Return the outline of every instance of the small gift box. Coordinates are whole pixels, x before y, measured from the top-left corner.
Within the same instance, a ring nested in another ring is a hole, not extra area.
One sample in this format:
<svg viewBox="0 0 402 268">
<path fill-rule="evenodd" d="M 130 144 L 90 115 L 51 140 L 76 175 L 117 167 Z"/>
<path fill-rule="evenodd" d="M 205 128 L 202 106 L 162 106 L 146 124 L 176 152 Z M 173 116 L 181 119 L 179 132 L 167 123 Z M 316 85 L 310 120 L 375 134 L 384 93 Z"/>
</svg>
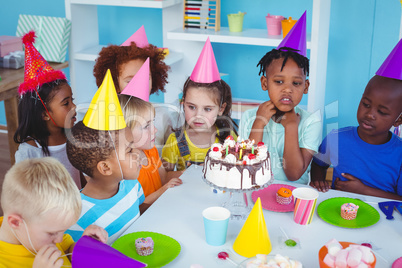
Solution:
<svg viewBox="0 0 402 268">
<path fill-rule="evenodd" d="M 9 53 L 15 51 L 19 51 L 23 50 L 21 37 L 11 36 L 0 36 L 0 57 L 4 57 L 5 56 Z"/>
<path fill-rule="evenodd" d="M 3 57 L 0 57 L 0 67 L 5 68 L 14 69 L 18 69 L 24 67 L 24 62 L 25 64 L 24 57 L 24 51 L 15 51 L 13 52 L 12 52 Z"/>
<path fill-rule="evenodd" d="M 20 15 L 19 18 L 17 28 L 17 36 L 22 36 L 32 30 L 34 30 L 37 37 L 34 46 L 47 61 L 54 62 L 65 62 L 71 28 L 71 21 L 65 18 L 59 17 L 53 17 L 29 15 Z"/>
</svg>

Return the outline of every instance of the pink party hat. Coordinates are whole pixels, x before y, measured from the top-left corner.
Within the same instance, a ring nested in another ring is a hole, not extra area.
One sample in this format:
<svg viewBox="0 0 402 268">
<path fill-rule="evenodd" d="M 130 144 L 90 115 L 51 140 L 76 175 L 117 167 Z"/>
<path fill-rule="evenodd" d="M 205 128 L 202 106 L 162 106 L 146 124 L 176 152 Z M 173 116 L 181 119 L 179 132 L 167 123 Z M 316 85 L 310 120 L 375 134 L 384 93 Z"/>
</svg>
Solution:
<svg viewBox="0 0 402 268">
<path fill-rule="evenodd" d="M 149 72 L 150 74 L 149 67 L 150 69 L 149 57 L 145 62 L 139 70 L 127 85 L 121 93 L 122 94 L 128 95 L 139 98 L 143 100 L 148 102 L 149 100 Z"/>
<path fill-rule="evenodd" d="M 119 267 L 128 267 L 137 268 L 146 267 L 146 264 L 133 259 L 123 254 L 110 246 L 92 238 L 88 236 L 82 236 L 77 242 L 73 250 L 72 259 L 72 268 L 79 268 L 96 267 L 100 268 Z"/>
<path fill-rule="evenodd" d="M 306 10 L 282 41 L 277 48 L 278 49 L 282 47 L 287 47 L 295 49 L 300 51 L 298 53 L 306 57 L 307 53 L 305 52 L 307 51 L 306 46 Z"/>
<path fill-rule="evenodd" d="M 143 48 L 148 46 L 149 45 L 147 37 L 144 26 L 141 26 L 135 33 L 122 44 L 120 45 L 123 46 L 130 46 L 131 44 L 131 42 L 135 42 L 138 47 Z"/>
<path fill-rule="evenodd" d="M 209 37 L 208 37 L 201 53 L 196 64 L 190 77 L 191 80 L 198 83 L 210 83 L 221 80 L 218 68 L 216 62 L 214 54 L 210 41 Z"/>
<path fill-rule="evenodd" d="M 402 80 L 402 39 L 401 39 L 388 56 L 376 73 L 376 75 L 382 76 L 384 77 Z"/>
</svg>

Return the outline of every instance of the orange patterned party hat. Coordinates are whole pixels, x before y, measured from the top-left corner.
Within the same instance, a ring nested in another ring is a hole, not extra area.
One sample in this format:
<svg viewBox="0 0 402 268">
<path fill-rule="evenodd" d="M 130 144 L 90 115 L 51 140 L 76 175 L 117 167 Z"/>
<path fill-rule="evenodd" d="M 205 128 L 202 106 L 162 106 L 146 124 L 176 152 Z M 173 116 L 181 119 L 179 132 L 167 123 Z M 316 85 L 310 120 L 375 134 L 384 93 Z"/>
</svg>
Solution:
<svg viewBox="0 0 402 268">
<path fill-rule="evenodd" d="M 66 79 L 66 78 L 63 72 L 59 70 L 54 70 L 36 49 L 33 44 L 36 36 L 34 31 L 31 31 L 23 36 L 22 40 L 25 46 L 25 61 L 24 82 L 20 85 L 18 90 L 20 95 L 30 92 L 34 91 L 43 84 L 51 82 L 60 79 Z"/>
</svg>

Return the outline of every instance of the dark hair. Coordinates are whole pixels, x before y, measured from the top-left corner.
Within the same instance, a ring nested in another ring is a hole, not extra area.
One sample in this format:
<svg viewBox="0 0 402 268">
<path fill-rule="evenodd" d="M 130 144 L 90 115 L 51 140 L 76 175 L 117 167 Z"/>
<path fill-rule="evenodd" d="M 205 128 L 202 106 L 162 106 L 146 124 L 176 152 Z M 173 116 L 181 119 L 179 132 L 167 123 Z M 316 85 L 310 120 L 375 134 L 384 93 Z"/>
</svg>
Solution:
<svg viewBox="0 0 402 268">
<path fill-rule="evenodd" d="M 205 89 L 216 97 L 216 103 L 220 108 L 222 104 L 226 103 L 226 107 L 221 116 L 218 116 L 215 122 L 216 127 L 219 129 L 219 134 L 216 135 L 220 142 L 224 142 L 228 135 L 229 136 L 231 131 L 233 131 L 237 134 L 237 125 L 230 116 L 232 107 L 232 95 L 230 86 L 224 81 L 220 80 L 210 83 L 201 83 L 195 82 L 188 78 L 183 87 L 183 93 L 182 100 L 183 98 L 182 104 L 186 97 L 187 92 L 189 87 L 201 88 Z"/>
<path fill-rule="evenodd" d="M 45 156 L 49 156 L 50 154 L 48 147 L 48 138 L 50 135 L 46 122 L 43 118 L 43 114 L 47 112 L 41 101 L 37 95 L 36 91 L 26 92 L 26 93 L 20 97 L 18 105 L 18 127 L 14 135 L 14 141 L 19 144 L 32 140 L 37 141 L 40 145 Z M 48 105 L 62 85 L 68 84 L 67 80 L 61 79 L 63 80 L 57 80 L 44 84 L 38 88 L 39 95 L 45 104 L 47 109 L 50 111 Z"/>
<path fill-rule="evenodd" d="M 260 60 L 257 65 L 257 67 L 260 66 L 259 75 L 265 75 L 266 71 L 266 68 L 270 65 L 273 60 L 281 58 L 284 58 L 282 65 L 281 70 L 282 71 L 289 57 L 293 59 L 299 67 L 303 69 L 304 73 L 307 77 L 309 74 L 309 59 L 298 53 L 299 50 L 297 50 L 287 47 L 282 47 L 278 49 L 273 49 L 265 54 Z"/>
<path fill-rule="evenodd" d="M 144 62 L 149 56 L 150 60 L 150 69 L 152 80 L 152 85 L 151 94 L 155 93 L 159 91 L 165 92 L 165 84 L 167 83 L 168 71 L 170 67 L 164 63 L 164 53 L 162 50 L 151 44 L 143 48 L 138 47 L 133 41 L 130 46 L 123 46 L 111 45 L 103 48 L 99 54 L 99 56 L 96 60 L 93 72 L 98 88 L 102 83 L 108 69 L 110 70 L 116 90 L 119 94 L 123 89 L 119 88 L 118 78 L 121 72 L 121 66 L 129 61 L 137 59 L 142 59 Z"/>
<path fill-rule="evenodd" d="M 92 177 L 97 164 L 101 161 L 108 159 L 111 155 L 112 151 L 114 151 L 114 144 L 110 137 L 109 131 L 103 131 L 90 128 L 85 126 L 82 121 L 80 121 L 71 128 L 66 130 L 67 140 L 66 150 L 69 161 L 76 169 Z M 118 135 L 114 135 L 115 139 L 114 142 L 117 147 L 118 141 Z"/>
</svg>

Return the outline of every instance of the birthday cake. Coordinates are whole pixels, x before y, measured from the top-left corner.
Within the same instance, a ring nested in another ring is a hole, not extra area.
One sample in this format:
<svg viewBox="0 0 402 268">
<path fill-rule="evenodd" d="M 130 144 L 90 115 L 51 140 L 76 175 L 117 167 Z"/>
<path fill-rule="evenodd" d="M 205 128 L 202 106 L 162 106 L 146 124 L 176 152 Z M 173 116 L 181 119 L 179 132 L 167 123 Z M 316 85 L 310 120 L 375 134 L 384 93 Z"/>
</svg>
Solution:
<svg viewBox="0 0 402 268">
<path fill-rule="evenodd" d="M 205 158 L 203 169 L 204 178 L 215 186 L 231 189 L 257 189 L 273 181 L 273 177 L 271 173 L 270 157 L 266 147 L 263 142 L 259 142 L 256 146 L 253 141 L 247 140 L 240 140 L 234 141 L 233 136 L 228 136 L 228 137 L 223 144 L 217 143 L 212 145 Z"/>
<path fill-rule="evenodd" d="M 341 217 L 344 219 L 348 220 L 352 220 L 356 218 L 357 214 L 357 213 L 359 206 L 352 203 L 346 203 L 341 206 Z"/>
</svg>

